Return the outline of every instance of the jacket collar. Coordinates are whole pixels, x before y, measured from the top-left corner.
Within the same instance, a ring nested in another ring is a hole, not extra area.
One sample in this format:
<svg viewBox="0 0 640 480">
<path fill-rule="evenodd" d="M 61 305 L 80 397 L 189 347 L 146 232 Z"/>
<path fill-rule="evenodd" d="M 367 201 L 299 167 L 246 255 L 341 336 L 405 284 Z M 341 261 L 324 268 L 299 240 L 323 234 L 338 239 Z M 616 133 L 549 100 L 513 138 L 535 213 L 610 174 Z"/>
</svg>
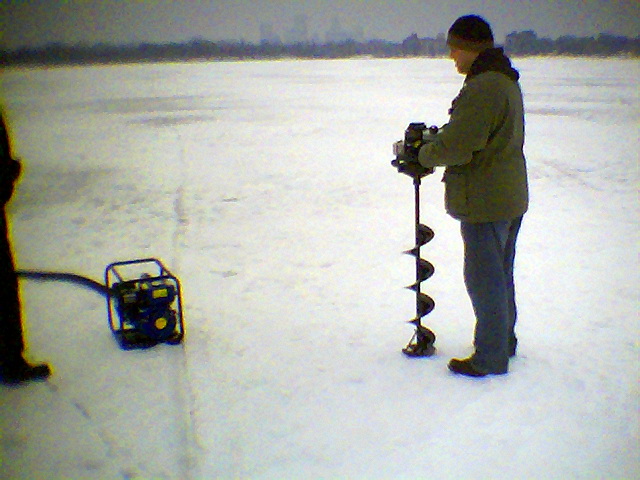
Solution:
<svg viewBox="0 0 640 480">
<path fill-rule="evenodd" d="M 505 75 L 513 81 L 517 82 L 520 76 L 519 72 L 513 67 L 510 60 L 504 53 L 503 48 L 490 48 L 481 52 L 473 63 L 465 80 L 465 81 L 482 73 L 491 71 L 501 73 Z"/>
</svg>

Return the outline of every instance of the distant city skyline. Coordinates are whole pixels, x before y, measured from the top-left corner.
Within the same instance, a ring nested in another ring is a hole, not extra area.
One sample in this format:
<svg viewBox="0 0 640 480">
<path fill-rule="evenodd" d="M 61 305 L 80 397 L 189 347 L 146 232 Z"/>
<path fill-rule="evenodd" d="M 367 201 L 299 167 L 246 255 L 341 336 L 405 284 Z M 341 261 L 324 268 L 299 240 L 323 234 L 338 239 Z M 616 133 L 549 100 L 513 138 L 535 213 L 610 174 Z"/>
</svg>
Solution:
<svg viewBox="0 0 640 480">
<path fill-rule="evenodd" d="M 259 42 L 282 43 L 289 44 L 301 42 L 312 42 L 316 43 L 329 42 L 337 42 L 349 40 L 362 41 L 366 40 L 363 27 L 359 25 L 355 25 L 351 28 L 343 27 L 342 23 L 338 17 L 334 16 L 328 29 L 324 32 L 315 32 L 310 28 L 308 16 L 302 14 L 295 16 L 290 24 L 279 25 L 278 27 L 270 23 L 261 23 Z"/>
<path fill-rule="evenodd" d="M 337 41 L 352 38 L 356 40 L 377 39 L 399 41 L 413 34 L 434 38 L 446 32 L 451 23 L 460 15 L 475 13 L 482 15 L 491 23 L 497 41 L 502 43 L 507 34 L 514 31 L 534 30 L 540 37 L 557 38 L 564 35 L 593 36 L 602 33 L 635 37 L 640 33 L 640 3 L 636 0 L 605 1 L 589 0 L 570 1 L 500 0 L 437 1 L 427 0 L 297 0 L 268 0 L 262 1 L 202 0 L 198 2 L 159 0 L 154 2 L 103 0 L 87 1 L 61 0 L 5 0 L 0 2 L 0 46 L 7 48 L 44 45 L 48 43 L 85 44 L 105 43 L 126 44 L 145 42 L 163 43 L 190 40 L 196 38 L 215 41 L 226 40 L 256 43 L 269 38 L 287 43 L 298 41 Z"/>
</svg>

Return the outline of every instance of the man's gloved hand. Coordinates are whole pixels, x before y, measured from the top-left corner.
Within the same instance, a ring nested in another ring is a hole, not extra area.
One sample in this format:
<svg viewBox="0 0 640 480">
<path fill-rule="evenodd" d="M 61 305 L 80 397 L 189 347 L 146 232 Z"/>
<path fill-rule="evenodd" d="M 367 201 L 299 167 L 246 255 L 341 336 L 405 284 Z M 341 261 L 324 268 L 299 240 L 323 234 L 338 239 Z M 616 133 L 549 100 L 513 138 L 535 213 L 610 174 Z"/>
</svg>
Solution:
<svg viewBox="0 0 640 480">
<path fill-rule="evenodd" d="M 425 123 L 420 122 L 410 123 L 405 132 L 404 140 L 393 143 L 393 151 L 397 158 L 390 163 L 397 168 L 399 172 L 418 179 L 434 172 L 434 168 L 421 166 L 418 159 L 420 150 L 425 144 L 430 143 L 435 140 L 439 130 L 436 126 L 427 127 Z"/>
<path fill-rule="evenodd" d="M 391 162 L 392 166 L 396 167 L 399 173 L 405 174 L 414 178 L 420 178 L 433 173 L 435 169 L 431 168 L 424 168 L 418 161 L 418 157 L 412 155 L 400 154 Z"/>
</svg>

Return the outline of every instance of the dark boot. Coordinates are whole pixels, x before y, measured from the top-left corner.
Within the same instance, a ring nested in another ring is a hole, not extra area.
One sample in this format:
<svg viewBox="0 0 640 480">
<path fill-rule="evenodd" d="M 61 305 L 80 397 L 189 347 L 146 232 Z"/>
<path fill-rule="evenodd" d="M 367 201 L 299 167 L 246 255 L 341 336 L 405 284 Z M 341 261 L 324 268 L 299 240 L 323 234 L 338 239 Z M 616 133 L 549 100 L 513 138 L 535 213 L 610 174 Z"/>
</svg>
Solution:
<svg viewBox="0 0 640 480">
<path fill-rule="evenodd" d="M 447 367 L 454 373 L 472 377 L 483 377 L 491 374 L 498 375 L 507 374 L 508 369 L 497 371 L 487 371 L 482 369 L 475 364 L 473 356 L 466 359 L 451 359 Z"/>
<path fill-rule="evenodd" d="M 47 363 L 32 365 L 19 356 L 19 359 L 0 362 L 0 383 L 7 385 L 16 385 L 31 381 L 46 380 L 51 374 L 51 369 Z"/>
<path fill-rule="evenodd" d="M 487 375 L 487 372 L 483 372 L 473 365 L 471 357 L 466 359 L 451 359 L 448 365 L 449 370 L 454 373 L 472 377 L 483 377 Z"/>
</svg>

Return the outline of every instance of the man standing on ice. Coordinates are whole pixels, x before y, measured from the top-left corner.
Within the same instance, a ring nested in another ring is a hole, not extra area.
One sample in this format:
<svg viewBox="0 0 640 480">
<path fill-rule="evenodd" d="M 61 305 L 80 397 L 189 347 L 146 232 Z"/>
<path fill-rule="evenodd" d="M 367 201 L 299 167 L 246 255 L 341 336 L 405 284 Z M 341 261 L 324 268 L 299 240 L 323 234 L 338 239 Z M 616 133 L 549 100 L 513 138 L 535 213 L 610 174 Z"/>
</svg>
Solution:
<svg viewBox="0 0 640 480">
<path fill-rule="evenodd" d="M 462 89 L 452 103 L 449 121 L 437 135 L 435 140 L 422 146 L 417 159 L 425 169 L 444 165 L 445 199 L 447 213 L 461 221 L 461 232 L 464 245 L 464 279 L 476 317 L 473 355 L 465 359 L 451 359 L 448 369 L 459 374 L 476 377 L 508 373 L 509 358 L 515 355 L 517 342 L 514 330 L 516 315 L 513 273 L 516 240 L 523 216 L 528 207 L 528 185 L 524 153 L 524 114 L 522 93 L 518 82 L 519 74 L 500 48 L 495 48 L 491 26 L 482 18 L 474 14 L 457 18 L 448 32 L 447 43 L 458 72 L 466 76 Z"/>
<path fill-rule="evenodd" d="M 0 383 L 14 385 L 28 381 L 46 379 L 51 373 L 48 364 L 31 365 L 23 357 L 24 345 L 19 297 L 18 282 L 12 256 L 5 211 L 5 206 L 12 196 L 15 182 L 20 174 L 20 163 L 12 158 L 9 140 L 2 115 L 0 114 L 0 262 Z"/>
</svg>

